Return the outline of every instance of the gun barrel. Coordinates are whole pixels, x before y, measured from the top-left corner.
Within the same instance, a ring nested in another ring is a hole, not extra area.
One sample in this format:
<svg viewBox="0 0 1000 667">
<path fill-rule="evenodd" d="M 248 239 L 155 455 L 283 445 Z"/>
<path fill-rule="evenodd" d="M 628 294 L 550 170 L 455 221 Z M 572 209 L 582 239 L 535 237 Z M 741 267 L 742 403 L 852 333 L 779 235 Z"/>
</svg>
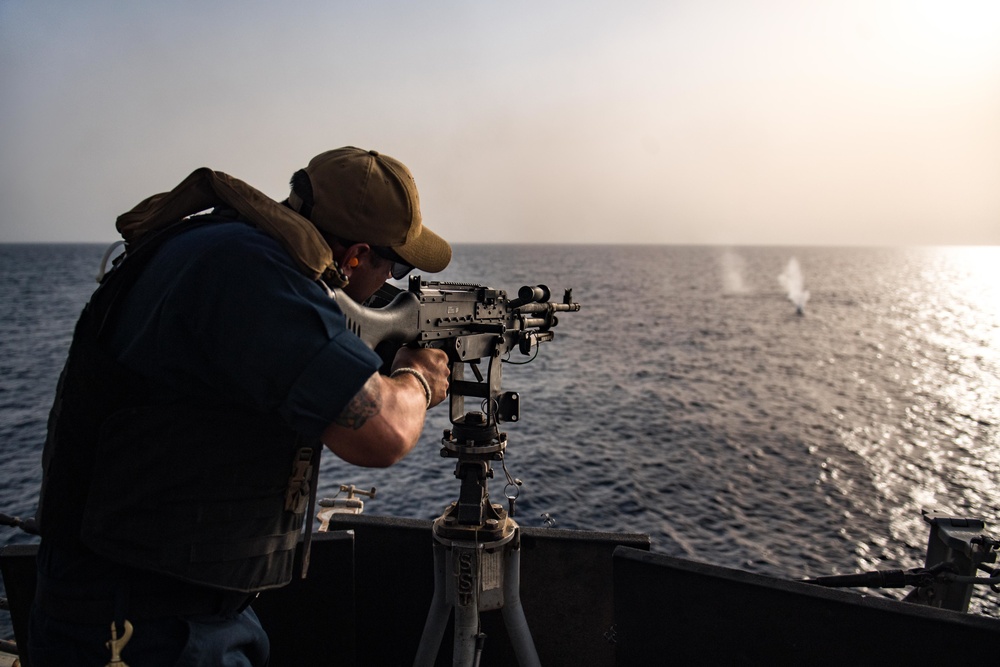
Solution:
<svg viewBox="0 0 1000 667">
<path fill-rule="evenodd" d="M 553 305 L 553 311 L 564 312 L 576 312 L 580 311 L 581 307 L 580 303 L 557 303 Z"/>
<path fill-rule="evenodd" d="M 575 312 L 580 310 L 580 303 L 527 303 L 514 309 L 520 314 L 529 314 L 555 312 Z"/>
</svg>

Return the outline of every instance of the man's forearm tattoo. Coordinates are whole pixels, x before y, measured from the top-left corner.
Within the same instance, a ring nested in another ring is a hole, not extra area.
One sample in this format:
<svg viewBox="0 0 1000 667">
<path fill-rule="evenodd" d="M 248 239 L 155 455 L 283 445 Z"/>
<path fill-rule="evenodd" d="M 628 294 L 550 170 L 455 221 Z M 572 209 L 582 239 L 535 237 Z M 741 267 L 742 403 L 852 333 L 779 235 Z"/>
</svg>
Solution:
<svg viewBox="0 0 1000 667">
<path fill-rule="evenodd" d="M 381 383 L 378 375 L 373 375 L 351 400 L 335 421 L 338 425 L 356 430 L 362 428 L 368 419 L 378 414 L 382 409 Z"/>
</svg>

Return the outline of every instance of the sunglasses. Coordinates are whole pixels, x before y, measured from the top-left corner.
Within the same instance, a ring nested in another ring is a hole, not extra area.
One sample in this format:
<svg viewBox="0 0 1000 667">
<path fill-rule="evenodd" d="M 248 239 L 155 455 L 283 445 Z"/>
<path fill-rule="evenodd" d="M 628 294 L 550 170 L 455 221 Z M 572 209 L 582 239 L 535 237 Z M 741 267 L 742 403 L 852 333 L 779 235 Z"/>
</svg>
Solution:
<svg viewBox="0 0 1000 667">
<path fill-rule="evenodd" d="M 392 262 L 391 274 L 394 279 L 399 280 L 407 276 L 410 272 L 414 270 L 414 267 L 401 258 L 398 254 L 389 247 L 375 246 L 371 246 L 373 252 L 380 257 Z"/>
</svg>

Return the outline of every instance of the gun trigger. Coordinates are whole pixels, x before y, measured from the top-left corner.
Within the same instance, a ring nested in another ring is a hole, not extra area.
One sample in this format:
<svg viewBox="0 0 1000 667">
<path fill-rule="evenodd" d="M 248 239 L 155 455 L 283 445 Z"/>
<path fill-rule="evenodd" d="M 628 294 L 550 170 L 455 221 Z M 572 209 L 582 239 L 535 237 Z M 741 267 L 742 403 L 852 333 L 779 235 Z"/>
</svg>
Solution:
<svg viewBox="0 0 1000 667">
<path fill-rule="evenodd" d="M 476 377 L 478 382 L 482 383 L 484 380 L 484 376 L 483 376 L 479 367 L 479 361 L 478 359 L 470 363 L 471 369 Z"/>
</svg>

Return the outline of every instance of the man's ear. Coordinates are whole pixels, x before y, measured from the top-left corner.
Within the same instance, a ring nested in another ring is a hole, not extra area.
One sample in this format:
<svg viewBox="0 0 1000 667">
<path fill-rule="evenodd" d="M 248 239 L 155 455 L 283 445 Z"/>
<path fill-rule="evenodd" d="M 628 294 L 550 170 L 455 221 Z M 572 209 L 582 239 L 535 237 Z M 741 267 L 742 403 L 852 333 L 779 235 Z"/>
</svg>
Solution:
<svg viewBox="0 0 1000 667">
<path fill-rule="evenodd" d="M 358 243 L 347 247 L 344 252 L 340 262 L 341 267 L 347 276 L 350 276 L 354 269 L 358 267 L 362 260 L 366 258 L 371 252 L 370 246 L 365 243 Z"/>
</svg>

